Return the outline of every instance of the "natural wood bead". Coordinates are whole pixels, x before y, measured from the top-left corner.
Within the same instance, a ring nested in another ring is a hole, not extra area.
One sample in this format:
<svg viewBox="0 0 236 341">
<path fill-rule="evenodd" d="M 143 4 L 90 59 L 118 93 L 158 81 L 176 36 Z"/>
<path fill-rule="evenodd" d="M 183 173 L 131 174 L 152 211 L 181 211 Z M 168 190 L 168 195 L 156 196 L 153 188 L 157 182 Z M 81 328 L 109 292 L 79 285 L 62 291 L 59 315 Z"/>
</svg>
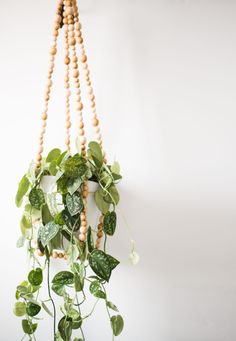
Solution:
<svg viewBox="0 0 236 341">
<path fill-rule="evenodd" d="M 76 106 L 77 110 L 81 111 L 83 108 L 83 106 L 82 102 L 78 102 Z"/>
<path fill-rule="evenodd" d="M 102 230 L 103 228 L 103 223 L 102 222 L 98 224 L 98 230 Z"/>
<path fill-rule="evenodd" d="M 69 41 L 69 45 L 71 46 L 76 44 L 76 42 L 75 38 L 70 38 Z"/>
<path fill-rule="evenodd" d="M 94 94 L 91 94 L 89 97 L 92 102 L 95 98 Z"/>
<path fill-rule="evenodd" d="M 98 126 L 99 122 L 100 121 L 96 118 L 93 118 L 92 123 L 93 126 Z"/>
<path fill-rule="evenodd" d="M 59 253 L 58 256 L 58 258 L 62 259 L 64 256 L 64 254 L 63 253 Z"/>
<path fill-rule="evenodd" d="M 53 36 L 56 37 L 60 34 L 59 33 L 58 30 L 54 30 L 53 32 Z"/>
<path fill-rule="evenodd" d="M 80 216 L 81 221 L 85 221 L 86 219 L 86 215 L 83 213 L 81 213 Z"/>
<path fill-rule="evenodd" d="M 81 37 L 77 37 L 78 44 L 82 44 L 83 42 L 83 38 Z"/>
<path fill-rule="evenodd" d="M 66 138 L 65 142 L 66 146 L 69 146 L 70 144 L 70 138 Z"/>
<path fill-rule="evenodd" d="M 64 255 L 64 260 L 67 260 L 68 258 L 68 257 L 65 253 Z"/>
<path fill-rule="evenodd" d="M 57 52 L 57 51 L 56 47 L 52 47 L 50 51 L 51 55 L 55 55 Z"/>
<path fill-rule="evenodd" d="M 104 218 L 102 214 L 99 218 L 99 221 L 102 225 Z"/>
<path fill-rule="evenodd" d="M 37 156 L 37 161 L 41 161 L 42 160 L 42 156 L 43 155 L 39 154 Z"/>
<path fill-rule="evenodd" d="M 48 116 L 46 112 L 44 112 L 41 117 L 44 122 L 46 120 Z"/>
<path fill-rule="evenodd" d="M 84 126 L 84 123 L 83 122 L 79 122 L 79 127 L 81 130 Z"/>
<path fill-rule="evenodd" d="M 70 24 L 68 27 L 69 31 L 74 31 L 74 25 Z"/>
<path fill-rule="evenodd" d="M 73 24 L 73 19 L 71 18 L 72 19 L 68 19 L 68 24 Z"/>
<path fill-rule="evenodd" d="M 83 234 L 85 234 L 87 231 L 87 227 L 86 226 L 82 226 L 80 229 L 80 233 Z"/>
<path fill-rule="evenodd" d="M 69 121 L 67 122 L 66 123 L 66 127 L 68 130 L 71 126 L 71 122 Z"/>
<path fill-rule="evenodd" d="M 82 63 L 85 63 L 87 60 L 87 56 L 83 54 L 83 56 L 82 54 L 80 59 Z"/>
<path fill-rule="evenodd" d="M 53 251 L 52 256 L 52 258 L 57 259 L 58 257 L 58 253 L 55 251 Z"/>
<path fill-rule="evenodd" d="M 82 26 L 79 22 L 76 22 L 75 26 L 77 30 L 80 30 Z"/>
<path fill-rule="evenodd" d="M 83 191 L 83 198 L 86 198 L 88 196 L 88 192 L 87 191 Z"/>
<path fill-rule="evenodd" d="M 77 56 L 74 55 L 72 58 L 72 61 L 76 63 L 78 62 L 78 60 Z"/>
<path fill-rule="evenodd" d="M 79 71 L 78 70 L 74 70 L 73 73 L 73 77 L 76 78 L 79 76 Z"/>
<path fill-rule="evenodd" d="M 81 226 L 87 226 L 87 222 L 88 221 L 85 220 L 81 221 Z"/>
<path fill-rule="evenodd" d="M 97 234 L 98 239 L 99 238 L 102 238 L 103 236 L 103 232 L 101 231 L 100 230 Z"/>
<path fill-rule="evenodd" d="M 58 16 L 57 14 L 56 19 L 55 21 L 60 24 L 62 22 L 62 18 L 59 14 Z"/>
<path fill-rule="evenodd" d="M 38 152 L 39 154 L 43 152 L 43 146 L 40 146 L 38 150 Z"/>
<path fill-rule="evenodd" d="M 55 22 L 54 26 L 54 30 L 58 30 L 60 28 L 60 24 L 57 22 Z"/>
<path fill-rule="evenodd" d="M 81 136 L 80 139 L 80 143 L 83 145 L 87 144 L 86 143 L 86 138 L 83 136 Z"/>
<path fill-rule="evenodd" d="M 63 18 L 63 24 L 66 25 L 68 24 L 68 22 L 67 18 Z"/>
<path fill-rule="evenodd" d="M 88 87 L 88 94 L 92 94 L 93 93 L 93 89 L 90 85 L 90 87 Z"/>
<path fill-rule="evenodd" d="M 70 64 L 70 58 L 67 56 L 66 55 L 64 62 L 67 66 L 68 65 Z"/>
<path fill-rule="evenodd" d="M 79 240 L 83 242 L 87 239 L 86 238 L 85 234 L 81 233 L 79 235 Z"/>
</svg>

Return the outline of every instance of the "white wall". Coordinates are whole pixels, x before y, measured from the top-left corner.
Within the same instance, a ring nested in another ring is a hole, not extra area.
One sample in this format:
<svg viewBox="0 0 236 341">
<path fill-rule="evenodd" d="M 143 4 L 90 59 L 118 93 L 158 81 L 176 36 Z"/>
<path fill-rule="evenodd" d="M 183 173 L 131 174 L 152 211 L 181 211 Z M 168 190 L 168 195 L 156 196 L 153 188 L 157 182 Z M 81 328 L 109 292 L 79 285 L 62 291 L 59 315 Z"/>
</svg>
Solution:
<svg viewBox="0 0 236 341">
<path fill-rule="evenodd" d="M 133 230 L 141 258 L 139 267 L 132 267 L 127 260 L 129 249 L 126 230 L 121 219 L 118 233 L 111 246 L 122 264 L 115 274 L 111 284 L 110 295 L 125 316 L 126 326 L 124 333 L 117 340 L 130 341 L 234 341 L 236 337 L 235 315 L 236 311 L 236 252 L 235 247 L 236 229 L 235 128 L 236 50 L 235 45 L 236 23 L 235 18 L 236 2 L 227 0 L 216 1 L 178 0 L 157 1 L 145 0 L 80 0 L 80 7 L 89 60 L 105 142 L 111 161 L 115 155 L 122 165 L 124 179 L 120 187 L 122 198 L 121 208 Z M 0 65 L 1 129 L 0 133 L 1 157 L 1 278 L 0 283 L 1 307 L 0 311 L 1 341 L 21 340 L 20 322 L 11 314 L 15 286 L 25 275 L 27 270 L 24 251 L 14 248 L 19 232 L 18 221 L 20 213 L 14 206 L 14 196 L 18 181 L 35 154 L 44 86 L 46 75 L 51 26 L 56 1 L 9 0 L 1 2 L 0 39 L 1 44 Z M 51 106 L 47 144 L 48 148 L 63 144 L 64 138 L 62 103 L 59 80 L 63 84 L 64 75 L 59 62 L 54 95 L 57 99 Z M 91 324 L 86 325 L 88 341 L 111 340 L 108 326 L 99 308 L 99 313 Z M 52 339 L 49 329 L 49 322 L 44 322 L 38 335 L 40 341 Z"/>
</svg>

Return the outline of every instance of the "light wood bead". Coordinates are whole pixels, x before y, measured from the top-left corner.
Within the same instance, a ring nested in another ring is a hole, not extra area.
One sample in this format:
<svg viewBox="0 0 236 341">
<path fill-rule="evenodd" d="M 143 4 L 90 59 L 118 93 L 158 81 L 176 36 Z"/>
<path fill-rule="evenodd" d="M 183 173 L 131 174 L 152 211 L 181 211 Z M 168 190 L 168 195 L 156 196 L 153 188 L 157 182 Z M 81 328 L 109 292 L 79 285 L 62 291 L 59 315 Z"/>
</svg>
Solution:
<svg viewBox="0 0 236 341">
<path fill-rule="evenodd" d="M 91 94 L 89 97 L 89 98 L 92 102 L 95 98 L 94 94 Z"/>
<path fill-rule="evenodd" d="M 66 25 L 68 24 L 68 22 L 67 18 L 63 18 L 63 24 Z"/>
<path fill-rule="evenodd" d="M 67 56 L 66 55 L 64 62 L 67 66 L 68 65 L 70 64 L 70 58 Z"/>
<path fill-rule="evenodd" d="M 99 122 L 100 121 L 96 118 L 93 118 L 92 123 L 93 126 L 98 126 Z"/>
<path fill-rule="evenodd" d="M 62 253 L 58 253 L 58 258 L 62 259 L 64 256 L 64 254 Z"/>
<path fill-rule="evenodd" d="M 101 231 L 100 230 L 97 234 L 98 239 L 99 238 L 102 238 L 103 236 L 103 232 Z"/>
<path fill-rule="evenodd" d="M 57 48 L 56 47 L 52 47 L 50 51 L 51 55 L 55 55 L 57 52 Z"/>
<path fill-rule="evenodd" d="M 82 44 L 83 42 L 83 38 L 81 37 L 77 37 L 77 40 L 78 44 Z"/>
<path fill-rule="evenodd" d="M 83 122 L 79 122 L 79 128 L 82 129 L 84 128 L 84 123 Z"/>
<path fill-rule="evenodd" d="M 102 214 L 99 218 L 99 221 L 102 225 L 104 218 Z"/>
<path fill-rule="evenodd" d="M 82 63 L 85 63 L 87 60 L 87 56 L 83 54 L 83 56 L 82 54 L 80 59 Z"/>
<path fill-rule="evenodd" d="M 42 120 L 45 121 L 48 117 L 47 113 L 45 111 L 41 116 Z"/>
<path fill-rule="evenodd" d="M 83 106 L 82 102 L 78 102 L 76 106 L 77 110 L 81 111 L 83 108 Z"/>
<path fill-rule="evenodd" d="M 56 30 L 56 31 L 60 28 L 60 24 L 57 22 L 55 22 L 54 26 L 54 30 Z"/>
<path fill-rule="evenodd" d="M 72 58 L 72 61 L 77 63 L 78 61 L 77 55 L 76 57 L 75 54 Z"/>
<path fill-rule="evenodd" d="M 93 93 L 93 89 L 90 85 L 90 87 L 88 87 L 88 94 L 92 94 Z"/>
<path fill-rule="evenodd" d="M 59 15 L 57 15 L 55 21 L 59 24 L 62 22 L 62 17 Z M 59 27 L 60 27 L 61 26 L 59 26 Z"/>
<path fill-rule="evenodd" d="M 71 126 L 71 123 L 72 122 L 68 121 L 66 123 L 66 127 L 68 130 Z"/>
<path fill-rule="evenodd" d="M 79 76 L 79 71 L 78 70 L 74 70 L 73 73 L 73 77 L 76 78 Z"/>
<path fill-rule="evenodd" d="M 79 236 L 79 240 L 83 242 L 86 240 L 86 235 L 82 233 L 80 233 Z"/>
<path fill-rule="evenodd" d="M 77 30 L 80 30 L 82 27 L 82 25 L 78 22 L 76 22 L 75 26 Z"/>
<path fill-rule="evenodd" d="M 64 258 L 65 261 L 66 259 L 67 261 L 68 257 L 65 253 Z"/>
<path fill-rule="evenodd" d="M 37 161 L 41 161 L 42 160 L 42 156 L 43 155 L 39 154 L 37 156 Z"/>
<path fill-rule="evenodd" d="M 81 144 L 84 145 L 86 144 L 86 138 L 83 136 L 81 136 L 80 139 Z"/>
<path fill-rule="evenodd" d="M 79 136 L 84 136 L 85 133 L 83 129 L 79 129 Z"/>
<path fill-rule="evenodd" d="M 82 226 L 80 229 L 80 233 L 83 234 L 85 234 L 87 231 L 87 227 L 86 226 Z"/>
<path fill-rule="evenodd" d="M 69 41 L 69 45 L 71 46 L 76 44 L 76 42 L 75 38 L 70 38 Z"/>
<path fill-rule="evenodd" d="M 103 228 L 103 223 L 102 222 L 98 224 L 98 230 L 102 230 Z"/>
<path fill-rule="evenodd" d="M 87 222 L 88 221 L 85 220 L 81 221 L 81 226 L 87 226 Z"/>
<path fill-rule="evenodd" d="M 70 138 L 67 137 L 65 141 L 66 146 L 69 146 L 70 144 Z"/>
<path fill-rule="evenodd" d="M 52 256 L 52 258 L 57 259 L 58 257 L 58 253 L 55 251 L 53 251 Z"/>
<path fill-rule="evenodd" d="M 38 152 L 40 155 L 43 151 L 43 146 L 40 146 L 38 150 Z"/>
<path fill-rule="evenodd" d="M 86 215 L 83 213 L 81 213 L 80 217 L 81 221 L 85 221 L 86 219 Z"/>
<path fill-rule="evenodd" d="M 69 31 L 74 31 L 74 25 L 72 24 L 71 23 L 68 27 Z"/>
<path fill-rule="evenodd" d="M 87 191 L 83 191 L 83 198 L 87 198 L 88 194 L 88 192 Z"/>
</svg>

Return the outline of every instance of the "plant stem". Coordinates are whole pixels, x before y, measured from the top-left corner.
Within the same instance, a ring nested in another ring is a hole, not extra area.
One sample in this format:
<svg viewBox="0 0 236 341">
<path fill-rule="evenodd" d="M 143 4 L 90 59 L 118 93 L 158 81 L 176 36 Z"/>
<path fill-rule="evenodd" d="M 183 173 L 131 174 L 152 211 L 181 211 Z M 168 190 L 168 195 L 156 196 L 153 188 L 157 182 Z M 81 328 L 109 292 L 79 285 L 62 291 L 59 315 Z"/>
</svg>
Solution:
<svg viewBox="0 0 236 341">
<path fill-rule="evenodd" d="M 106 253 L 106 248 L 107 238 L 107 234 L 105 233 L 104 247 L 104 253 Z"/>
<path fill-rule="evenodd" d="M 106 300 L 106 308 L 108 315 L 110 323 L 111 325 L 111 315 L 107 305 L 107 299 Z M 107 296 L 106 290 L 104 285 L 102 284 L 103 289 L 106 295 L 107 298 Z M 112 341 L 114 341 L 114 337 L 113 328 L 112 331 Z"/>
<path fill-rule="evenodd" d="M 56 309 L 55 304 L 51 295 L 50 284 L 50 260 L 49 257 L 47 261 L 48 269 L 47 277 L 48 293 L 49 297 L 51 302 L 53 306 L 53 322 L 54 320 L 53 324 L 54 336 L 54 341 L 56 341 Z"/>
</svg>

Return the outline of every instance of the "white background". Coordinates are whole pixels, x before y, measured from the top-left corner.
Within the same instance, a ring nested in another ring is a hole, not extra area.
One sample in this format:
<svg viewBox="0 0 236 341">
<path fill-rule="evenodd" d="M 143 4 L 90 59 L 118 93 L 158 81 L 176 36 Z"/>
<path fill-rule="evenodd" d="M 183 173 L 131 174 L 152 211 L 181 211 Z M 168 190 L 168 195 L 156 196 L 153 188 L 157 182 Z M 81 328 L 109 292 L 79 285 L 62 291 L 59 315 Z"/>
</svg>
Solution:
<svg viewBox="0 0 236 341">
<path fill-rule="evenodd" d="M 113 254 L 123 262 L 115 272 L 109 288 L 110 297 L 119 307 L 125 318 L 125 331 L 117 340 L 128 341 L 234 341 L 236 337 L 236 251 L 235 247 L 236 233 L 235 224 L 236 187 L 235 136 L 236 42 L 236 1 L 132 0 L 80 0 L 80 7 L 84 33 L 105 144 L 110 161 L 117 157 L 122 167 L 124 179 L 119 187 L 122 195 L 121 209 L 133 231 L 141 258 L 140 266 L 134 267 L 128 262 L 129 246 L 127 231 L 121 217 L 117 235 L 110 244 Z M 15 287 L 27 274 L 27 265 L 24 250 L 14 248 L 19 234 L 19 212 L 14 205 L 15 190 L 18 182 L 36 153 L 48 61 L 48 52 L 51 42 L 51 29 L 56 1 L 1 0 L 0 21 L 0 87 L 1 109 L 0 140 L 1 150 L 1 223 L 0 336 L 0 341 L 20 341 L 22 334 L 19 320 L 12 315 Z M 46 143 L 47 149 L 57 146 L 63 147 L 64 138 L 62 53 L 57 68 Z M 103 307 L 99 305 L 96 317 L 85 325 L 86 341 L 112 340 Z M 52 340 L 50 321 L 40 322 L 38 340 Z"/>
</svg>

